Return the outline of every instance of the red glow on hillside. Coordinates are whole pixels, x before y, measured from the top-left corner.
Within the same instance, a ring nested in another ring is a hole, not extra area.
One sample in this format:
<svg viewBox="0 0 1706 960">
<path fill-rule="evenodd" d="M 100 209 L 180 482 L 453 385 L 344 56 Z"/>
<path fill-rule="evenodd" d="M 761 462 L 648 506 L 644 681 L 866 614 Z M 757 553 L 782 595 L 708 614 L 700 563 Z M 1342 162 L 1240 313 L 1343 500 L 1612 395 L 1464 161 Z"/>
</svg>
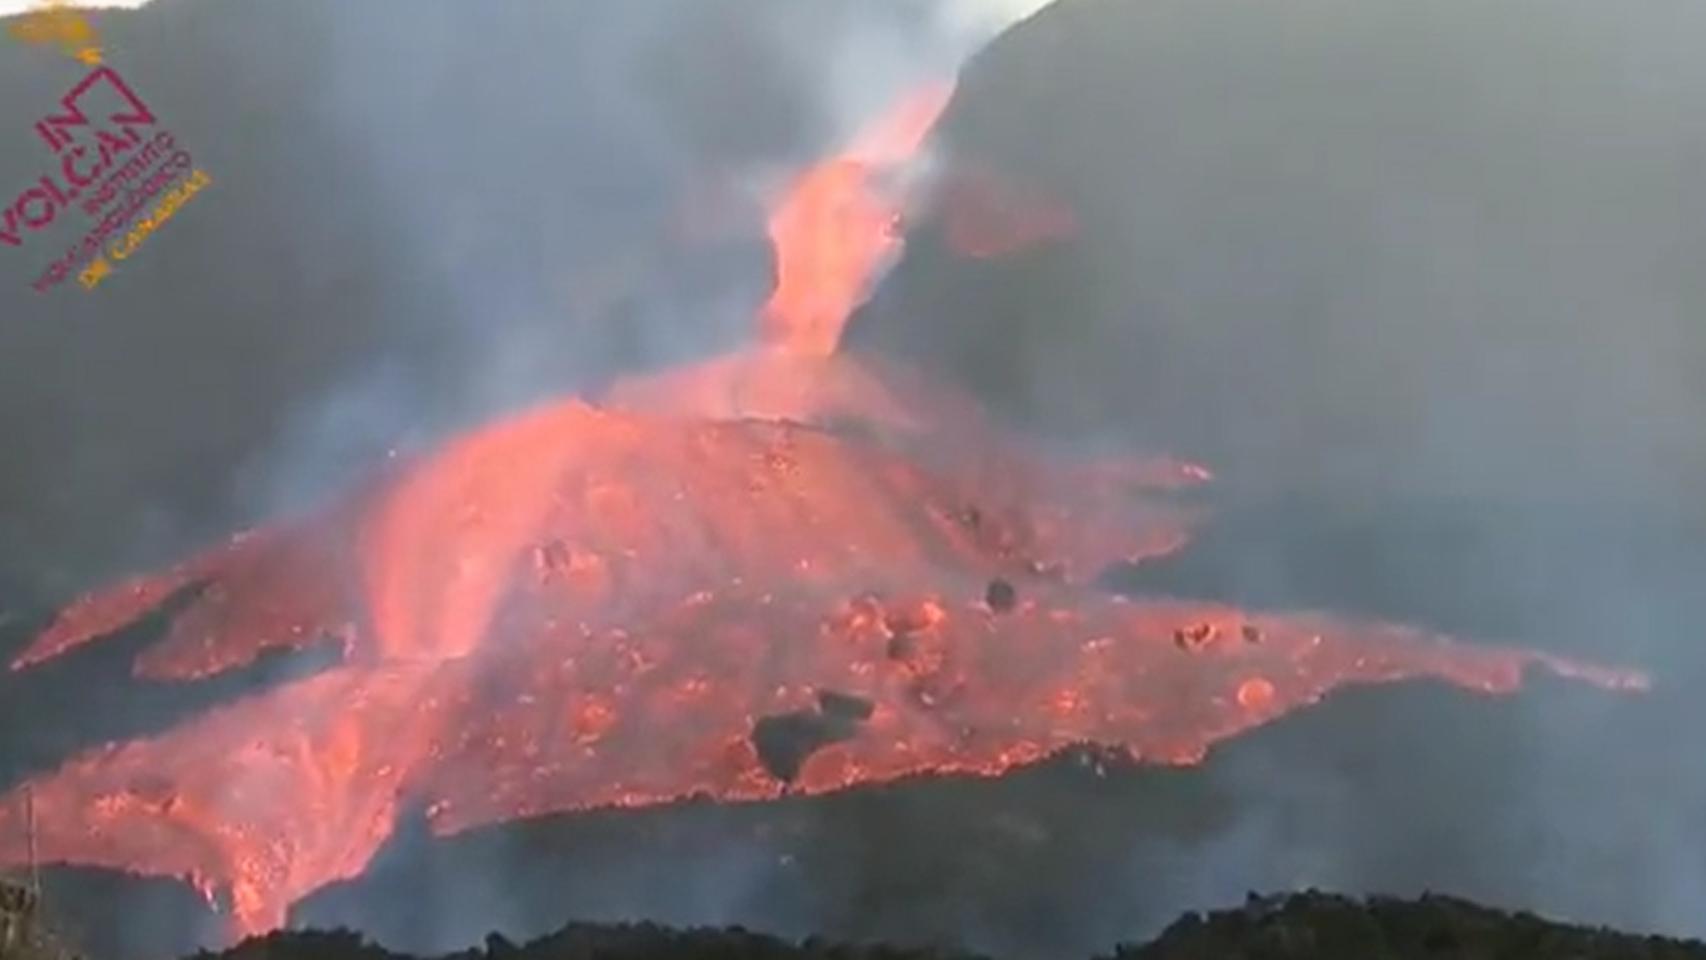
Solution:
<svg viewBox="0 0 1706 960">
<path fill-rule="evenodd" d="M 33 780 L 45 859 L 185 878 L 230 910 L 234 934 L 279 926 L 292 903 L 328 883 L 361 874 L 407 808 L 422 808 L 439 834 L 551 812 L 664 803 L 700 793 L 726 801 L 774 799 L 788 784 L 809 794 L 918 774 L 996 775 L 1078 742 L 1105 745 L 1151 763 L 1196 763 L 1210 746 L 1349 685 L 1429 676 L 1482 692 L 1510 692 L 1531 665 L 1612 687 L 1639 687 L 1642 678 L 1516 650 L 1461 645 L 1409 628 L 1315 613 L 1249 612 L 1182 599 L 1111 599 L 1090 586 L 1105 565 L 1160 556 L 1184 545 L 1199 514 L 1172 494 L 1210 480 L 1204 468 L 1161 457 L 1061 463 L 1002 433 L 966 398 L 903 365 L 834 351 L 847 313 L 894 242 L 894 204 L 867 195 L 873 164 L 895 165 L 920 145 L 946 94 L 932 90 L 863 142 L 803 176 L 771 220 L 783 276 L 764 316 L 767 346 L 617 386 L 601 406 L 567 397 L 474 429 L 319 514 L 237 538 L 162 574 L 135 578 L 73 602 L 12 668 L 27 669 L 131 623 L 189 584 L 206 584 L 135 664 L 142 679 L 197 680 L 251 663 L 261 652 L 337 639 L 345 651 L 339 666 L 267 689 L 155 735 L 90 751 Z M 779 760 L 760 728 L 780 716 L 826 732 L 814 748 Z M 0 799 L 0 866 L 25 860 L 17 790 Z"/>
</svg>

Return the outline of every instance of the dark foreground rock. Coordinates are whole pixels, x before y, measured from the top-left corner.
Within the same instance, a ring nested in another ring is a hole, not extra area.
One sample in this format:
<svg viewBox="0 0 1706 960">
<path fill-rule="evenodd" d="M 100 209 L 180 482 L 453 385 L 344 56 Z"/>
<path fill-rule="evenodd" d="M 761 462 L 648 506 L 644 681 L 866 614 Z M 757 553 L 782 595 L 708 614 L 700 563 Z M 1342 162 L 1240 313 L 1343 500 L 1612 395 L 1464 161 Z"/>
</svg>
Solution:
<svg viewBox="0 0 1706 960">
<path fill-rule="evenodd" d="M 451 955 L 443 960 L 675 960 L 799 960 L 804 957 L 831 960 L 976 960 L 972 955 L 949 950 L 837 945 L 809 939 L 797 944 L 736 927 L 723 930 L 678 930 L 652 924 L 624 925 L 574 925 L 521 947 L 495 935 L 488 937 L 485 947 Z M 403 960 L 409 955 L 391 953 L 348 931 L 283 933 L 252 939 L 223 954 L 200 953 L 195 960 Z"/>
<path fill-rule="evenodd" d="M 1557 924 L 1526 913 L 1508 914 L 1449 897 L 1428 895 L 1416 900 L 1373 898 L 1365 901 L 1314 892 L 1296 895 L 1252 898 L 1241 908 L 1202 915 L 1190 912 L 1172 925 L 1159 938 L 1143 946 L 1122 945 L 1113 955 L 1116 960 L 1281 960 L 1311 958 L 1357 960 L 1391 960 L 1448 957 L 1464 960 L 1515 960 L 1519 958 L 1691 958 L 1706 956 L 1706 944 Z"/>
<path fill-rule="evenodd" d="M 1251 897 L 1243 907 L 1209 914 L 1188 913 L 1148 945 L 1119 945 L 1111 960 L 1403 960 L 1447 957 L 1462 960 L 1526 960 L 1533 958 L 1581 960 L 1645 960 L 1649 958 L 1706 958 L 1706 943 L 1641 936 L 1550 922 L 1528 913 L 1506 913 L 1448 897 L 1427 895 L 1417 900 L 1374 898 L 1365 901 L 1311 892 L 1277 897 Z M 811 938 L 797 944 L 738 928 L 680 930 L 654 925 L 576 925 L 522 947 L 493 934 L 482 948 L 451 955 L 443 960 L 797 960 L 810 957 L 843 960 L 972 960 L 973 955 L 942 948 L 912 949 L 831 944 Z M 199 953 L 194 960 L 404 960 L 408 955 L 391 953 L 348 931 L 278 933 L 250 940 L 224 954 Z"/>
</svg>

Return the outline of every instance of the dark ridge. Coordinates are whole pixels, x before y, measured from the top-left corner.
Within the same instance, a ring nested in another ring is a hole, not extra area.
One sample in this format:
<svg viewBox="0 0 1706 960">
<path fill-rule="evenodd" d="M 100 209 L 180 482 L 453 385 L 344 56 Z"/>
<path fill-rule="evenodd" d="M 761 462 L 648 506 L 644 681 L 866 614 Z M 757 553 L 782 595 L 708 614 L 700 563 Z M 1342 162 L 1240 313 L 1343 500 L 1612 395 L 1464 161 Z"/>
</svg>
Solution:
<svg viewBox="0 0 1706 960">
<path fill-rule="evenodd" d="M 1212 912 L 1205 917 L 1193 912 L 1181 917 L 1157 939 L 1143 946 L 1121 945 L 1113 955 L 1114 960 L 1420 960 L 1447 957 L 1469 960 L 1556 958 L 1560 960 L 1695 958 L 1706 956 L 1706 943 L 1628 934 L 1605 929 L 1554 923 L 1531 914 L 1496 911 L 1460 899 L 1429 894 L 1413 901 L 1379 897 L 1362 900 L 1312 891 L 1306 893 L 1265 897 L 1252 894 L 1242 908 Z"/>
<path fill-rule="evenodd" d="M 1446 896 L 1426 895 L 1412 901 L 1378 897 L 1362 900 L 1314 892 L 1260 898 L 1252 893 L 1243 907 L 1207 914 L 1187 913 L 1147 945 L 1119 945 L 1108 960 L 1435 960 L 1696 960 L 1706 957 L 1706 943 L 1644 936 L 1556 923 L 1527 913 L 1507 913 Z M 680 930 L 649 923 L 609 925 L 575 924 L 521 946 L 491 934 L 483 947 L 447 955 L 442 960 L 851 960 L 978 960 L 975 955 L 944 947 L 919 948 L 836 944 L 814 937 L 792 942 L 740 928 Z M 347 930 L 276 933 L 251 940 L 223 953 L 198 952 L 193 960 L 409 960 L 409 955 L 392 953 Z"/>
<path fill-rule="evenodd" d="M 440 960 L 694 960 L 798 960 L 817 957 L 826 960 L 981 960 L 974 955 L 950 950 L 833 944 L 813 937 L 794 943 L 741 928 L 680 930 L 649 923 L 609 925 L 574 924 L 525 945 L 517 945 L 496 934 L 487 936 L 485 946 L 447 955 Z M 253 939 L 222 953 L 200 952 L 193 960 L 412 960 L 410 955 L 390 952 L 347 930 L 276 933 Z"/>
<path fill-rule="evenodd" d="M 989 405 L 1050 435 L 1117 437 L 1207 462 L 1226 485 L 1335 490 L 1348 499 L 1394 490 L 1671 508 L 1676 522 L 1701 523 L 1691 491 L 1706 483 L 1705 327 L 1680 323 L 1706 304 L 1694 267 L 1671 252 L 1706 245 L 1706 218 L 1674 198 L 1693 195 L 1694 175 L 1662 158 L 1702 155 L 1706 140 L 1696 109 L 1706 85 L 1674 35 L 1677 23 L 1706 26 L 1700 7 L 1685 0 L 1641 0 L 1629 9 L 1542 0 L 1294 0 L 1058 0 L 989 45 L 969 63 L 938 131 L 945 155 L 1071 207 L 1077 235 L 992 257 L 965 257 L 944 240 L 945 211 L 915 220 L 901 261 L 849 329 L 855 347 L 908 356 L 975 392 Z M 1443 208 L 1497 212 L 1457 216 Z M 1639 263 L 1640 286 L 1624 281 Z"/>
</svg>

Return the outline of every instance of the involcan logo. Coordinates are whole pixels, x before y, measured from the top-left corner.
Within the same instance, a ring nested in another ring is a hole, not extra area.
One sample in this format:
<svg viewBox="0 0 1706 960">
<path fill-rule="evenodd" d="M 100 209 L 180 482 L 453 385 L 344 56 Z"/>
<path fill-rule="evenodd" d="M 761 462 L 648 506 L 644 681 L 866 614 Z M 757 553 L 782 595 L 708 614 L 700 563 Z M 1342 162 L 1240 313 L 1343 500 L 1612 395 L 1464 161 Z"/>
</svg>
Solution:
<svg viewBox="0 0 1706 960">
<path fill-rule="evenodd" d="M 47 266 L 32 286 L 43 294 L 75 273 L 84 289 L 93 289 L 113 270 L 112 262 L 129 259 L 154 232 L 211 182 L 129 82 L 105 61 L 91 25 L 80 14 L 61 3 L 36 11 L 12 26 L 10 33 L 30 44 L 53 44 L 92 69 L 61 98 L 58 110 L 35 122 L 34 133 L 53 155 L 46 172 L 20 191 L 0 211 L 0 249 L 42 245 L 34 239 L 80 209 L 93 227 Z"/>
</svg>

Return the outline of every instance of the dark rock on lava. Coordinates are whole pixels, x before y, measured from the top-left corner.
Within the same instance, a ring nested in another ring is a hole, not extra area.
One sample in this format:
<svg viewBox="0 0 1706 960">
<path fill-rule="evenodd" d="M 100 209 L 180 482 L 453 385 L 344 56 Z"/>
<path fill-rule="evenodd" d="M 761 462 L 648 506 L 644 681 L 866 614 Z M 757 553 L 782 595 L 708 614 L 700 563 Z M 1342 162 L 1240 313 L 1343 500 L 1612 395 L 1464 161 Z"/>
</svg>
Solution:
<svg viewBox="0 0 1706 960">
<path fill-rule="evenodd" d="M 827 690 L 819 692 L 818 710 L 803 710 L 760 718 L 755 724 L 751 740 L 765 769 L 779 780 L 791 783 L 797 776 L 805 760 L 825 746 L 851 738 L 874 711 L 874 704 L 863 698 Z"/>
<path fill-rule="evenodd" d="M 831 719 L 857 721 L 861 722 L 869 719 L 874 711 L 874 704 L 866 698 L 837 692 L 832 690 L 824 690 L 819 693 L 819 708 L 823 715 Z"/>
<path fill-rule="evenodd" d="M 1205 623 L 1175 630 L 1173 637 L 1175 645 L 1181 650 L 1192 651 L 1199 649 L 1215 639 L 1216 631 L 1212 624 Z"/>
</svg>

